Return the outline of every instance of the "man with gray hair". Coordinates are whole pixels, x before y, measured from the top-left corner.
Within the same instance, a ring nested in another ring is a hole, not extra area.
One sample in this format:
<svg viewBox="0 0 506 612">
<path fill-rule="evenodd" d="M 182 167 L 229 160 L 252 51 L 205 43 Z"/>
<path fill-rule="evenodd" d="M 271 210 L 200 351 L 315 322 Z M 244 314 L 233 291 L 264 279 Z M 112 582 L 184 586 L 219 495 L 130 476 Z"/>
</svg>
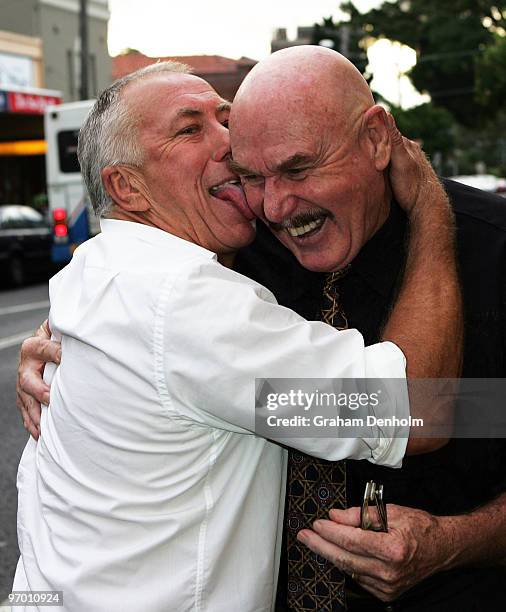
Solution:
<svg viewBox="0 0 506 612">
<path fill-rule="evenodd" d="M 143 162 L 143 152 L 137 137 L 138 117 L 133 116 L 128 107 L 122 101 L 120 93 L 130 83 L 144 76 L 160 73 L 190 74 L 190 67 L 180 62 L 160 62 L 119 78 L 100 96 L 93 110 L 89 115 L 83 127 L 86 138 L 79 138 L 78 156 L 81 161 L 81 170 L 96 216 L 105 216 L 114 203 L 104 186 L 101 176 L 102 169 L 108 166 L 125 165 L 140 167 Z"/>
<path fill-rule="evenodd" d="M 279 377 L 378 378 L 405 377 L 405 354 L 409 375 L 421 376 L 426 369 L 423 345 L 426 341 L 431 359 L 456 375 L 459 365 L 460 330 L 453 317 L 461 302 L 453 256 L 452 220 L 446 197 L 416 145 L 399 138 L 384 114 L 380 152 L 375 138 L 370 138 L 371 156 L 392 157 L 392 184 L 411 221 L 412 236 L 406 277 L 379 343 L 366 348 L 357 330 L 338 331 L 320 321 L 310 322 L 277 304 L 269 290 L 230 270 L 236 251 L 254 239 L 253 215 L 229 166 L 228 104 L 204 81 L 168 64 L 141 71 L 112 86 L 99 98 L 80 135 L 79 158 L 95 209 L 102 213 L 102 233 L 78 248 L 71 263 L 51 281 L 51 330 L 62 344 L 63 358 L 58 368 L 46 368 L 46 381 L 52 383 L 50 407 L 42 410 L 39 442 L 28 441 L 18 474 L 20 559 L 14 589 L 64 590 L 64 609 L 81 610 L 262 610 L 273 609 L 280 544 L 285 456 L 283 448 L 254 435 L 254 378 Z M 301 451 L 327 459 L 361 458 L 397 466 L 407 445 L 392 432 L 365 439 L 307 438 L 289 439 Z M 428 303 L 447 321 L 434 332 L 420 329 Z M 421 453 L 446 440 L 409 440 L 408 449 Z M 120 139 L 136 138 L 136 154 L 121 148 Z M 387 408 L 406 415 L 401 400 Z"/>
</svg>

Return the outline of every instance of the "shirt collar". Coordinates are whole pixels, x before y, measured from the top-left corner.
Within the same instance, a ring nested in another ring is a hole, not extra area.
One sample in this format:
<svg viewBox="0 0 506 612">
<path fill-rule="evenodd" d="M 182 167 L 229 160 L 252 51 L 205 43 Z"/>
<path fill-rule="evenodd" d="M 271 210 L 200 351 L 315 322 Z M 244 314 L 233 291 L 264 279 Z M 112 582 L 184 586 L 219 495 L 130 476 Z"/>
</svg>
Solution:
<svg viewBox="0 0 506 612">
<path fill-rule="evenodd" d="M 186 251 L 195 255 L 199 254 L 207 257 L 217 259 L 217 254 L 199 245 L 179 237 L 153 226 L 135 222 L 115 219 L 107 219 L 101 218 L 100 223 L 101 231 L 106 234 L 118 234 L 134 236 L 141 240 L 145 240 L 151 244 L 155 244 L 165 248 L 175 248 Z"/>
<path fill-rule="evenodd" d="M 406 215 L 395 201 L 391 205 L 388 218 L 380 228 L 362 248 L 351 264 L 350 272 L 358 275 L 375 291 L 385 298 L 389 298 L 397 281 L 398 274 L 405 261 Z"/>
</svg>

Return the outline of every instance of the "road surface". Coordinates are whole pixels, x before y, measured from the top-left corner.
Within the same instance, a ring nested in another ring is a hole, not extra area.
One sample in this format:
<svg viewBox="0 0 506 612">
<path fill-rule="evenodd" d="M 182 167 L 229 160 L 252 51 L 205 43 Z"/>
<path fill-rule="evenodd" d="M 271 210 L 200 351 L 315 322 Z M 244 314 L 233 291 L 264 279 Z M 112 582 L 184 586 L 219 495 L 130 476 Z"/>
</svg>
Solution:
<svg viewBox="0 0 506 612">
<path fill-rule="evenodd" d="M 10 591 L 18 553 L 16 531 L 16 513 L 17 505 L 16 478 L 17 466 L 28 436 L 15 405 L 15 378 L 19 346 L 24 338 L 31 335 L 48 313 L 48 295 L 47 282 L 14 290 L 0 288 L 0 467 L 0 603 Z"/>
</svg>

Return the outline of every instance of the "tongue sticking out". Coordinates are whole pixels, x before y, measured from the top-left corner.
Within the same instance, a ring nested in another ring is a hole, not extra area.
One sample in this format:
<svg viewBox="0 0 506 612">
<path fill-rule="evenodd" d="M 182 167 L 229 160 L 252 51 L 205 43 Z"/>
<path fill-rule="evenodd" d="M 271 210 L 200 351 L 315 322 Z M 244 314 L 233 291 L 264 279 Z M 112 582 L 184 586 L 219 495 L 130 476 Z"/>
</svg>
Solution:
<svg viewBox="0 0 506 612">
<path fill-rule="evenodd" d="M 231 183 L 226 183 L 213 192 L 213 196 L 223 201 L 227 201 L 236 207 L 243 215 L 247 219 L 251 221 L 257 217 L 250 208 L 246 200 L 242 187 L 239 185 Z"/>
</svg>

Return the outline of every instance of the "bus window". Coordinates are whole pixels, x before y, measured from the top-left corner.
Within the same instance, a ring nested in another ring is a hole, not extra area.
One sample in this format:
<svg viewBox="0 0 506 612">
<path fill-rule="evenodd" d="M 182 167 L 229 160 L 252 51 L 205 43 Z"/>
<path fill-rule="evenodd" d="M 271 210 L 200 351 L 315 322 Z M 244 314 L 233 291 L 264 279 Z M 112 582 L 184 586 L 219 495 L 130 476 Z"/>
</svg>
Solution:
<svg viewBox="0 0 506 612">
<path fill-rule="evenodd" d="M 79 130 L 67 130 L 58 132 L 57 137 L 58 154 L 60 171 L 63 173 L 80 173 L 80 167 L 77 156 L 77 147 Z"/>
</svg>

